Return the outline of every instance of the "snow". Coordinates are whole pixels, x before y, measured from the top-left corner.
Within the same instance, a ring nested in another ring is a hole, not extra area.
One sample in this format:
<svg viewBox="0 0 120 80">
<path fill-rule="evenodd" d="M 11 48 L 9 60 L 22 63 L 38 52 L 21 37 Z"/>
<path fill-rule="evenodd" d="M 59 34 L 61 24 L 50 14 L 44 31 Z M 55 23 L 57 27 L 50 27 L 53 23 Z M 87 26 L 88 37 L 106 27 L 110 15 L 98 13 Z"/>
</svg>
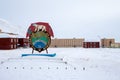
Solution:
<svg viewBox="0 0 120 80">
<path fill-rule="evenodd" d="M 50 48 L 48 49 L 49 53 L 57 53 L 56 57 L 39 57 L 41 56 L 34 57 L 36 56 L 21 57 L 21 54 L 30 53 L 31 53 L 32 49 L 30 48 L 22 49 L 24 48 L 18 48 L 20 49 L 10 50 L 0 50 L 0 76 L 1 80 L 10 80 L 8 79 L 15 80 L 120 80 L 120 74 L 119 76 L 120 68 L 120 50 L 119 48 L 113 49 L 115 48 L 94 48 L 96 49 L 88 48 Z M 45 50 L 44 52 L 41 53 L 45 53 Z M 37 53 L 36 51 L 35 53 Z"/>
<path fill-rule="evenodd" d="M 24 32 L 28 30 L 23 30 L 26 28 L 20 27 L 13 25 L 7 21 L 3 19 L 0 18 L 0 30 L 2 30 L 2 32 L 6 32 L 10 33 L 19 34 L 16 36 L 21 38 L 22 36 L 22 38 L 25 37 L 26 33 L 25 35 L 26 32 Z M 1 35 L 0 34 L 0 36 L 1 36 Z M 9 36 L 10 36 L 10 35 L 9 34 Z"/>
</svg>

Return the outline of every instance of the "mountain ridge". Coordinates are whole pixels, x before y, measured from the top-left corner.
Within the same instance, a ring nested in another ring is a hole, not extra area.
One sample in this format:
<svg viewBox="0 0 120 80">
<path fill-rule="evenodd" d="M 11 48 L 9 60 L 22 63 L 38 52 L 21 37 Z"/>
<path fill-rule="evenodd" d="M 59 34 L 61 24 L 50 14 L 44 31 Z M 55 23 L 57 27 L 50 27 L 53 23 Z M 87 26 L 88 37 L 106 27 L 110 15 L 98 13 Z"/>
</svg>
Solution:
<svg viewBox="0 0 120 80">
<path fill-rule="evenodd" d="M 17 38 L 18 37 L 25 37 L 25 33 L 23 29 L 18 27 L 19 26 L 16 26 L 12 24 L 6 20 L 0 18 L 0 31 L 2 32 L 11 33 L 18 34 Z"/>
</svg>

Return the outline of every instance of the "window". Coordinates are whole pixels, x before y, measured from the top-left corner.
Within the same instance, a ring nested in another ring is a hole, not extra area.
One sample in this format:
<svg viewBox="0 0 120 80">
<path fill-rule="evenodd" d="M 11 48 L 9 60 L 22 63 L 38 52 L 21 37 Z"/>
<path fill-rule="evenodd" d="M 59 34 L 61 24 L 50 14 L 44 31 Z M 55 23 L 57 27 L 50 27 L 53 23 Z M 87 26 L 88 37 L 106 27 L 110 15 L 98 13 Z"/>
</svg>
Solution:
<svg viewBox="0 0 120 80">
<path fill-rule="evenodd" d="M 11 44 L 13 41 L 13 39 L 11 39 Z"/>
</svg>

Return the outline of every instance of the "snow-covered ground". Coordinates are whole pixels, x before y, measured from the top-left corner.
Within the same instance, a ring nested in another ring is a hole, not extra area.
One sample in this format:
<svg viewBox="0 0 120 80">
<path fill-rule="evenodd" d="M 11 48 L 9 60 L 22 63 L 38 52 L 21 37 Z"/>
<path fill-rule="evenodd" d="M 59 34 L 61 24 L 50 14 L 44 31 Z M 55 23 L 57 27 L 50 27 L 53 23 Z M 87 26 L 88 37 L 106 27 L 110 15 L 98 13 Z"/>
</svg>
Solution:
<svg viewBox="0 0 120 80">
<path fill-rule="evenodd" d="M 19 48 L 21 49 L 9 50 L 0 50 L 0 80 L 41 80 L 120 80 L 120 49 L 104 48 L 89 49 L 81 48 L 50 48 L 48 49 L 49 53 L 57 53 L 56 57 L 43 57 L 37 56 L 31 57 L 33 56 L 25 57 L 21 57 L 21 54 L 30 53 L 31 53 L 31 48 L 27 48 L 25 49 Z M 41 52 L 44 53 L 46 52 Z M 36 51 L 35 53 L 37 53 Z"/>
</svg>

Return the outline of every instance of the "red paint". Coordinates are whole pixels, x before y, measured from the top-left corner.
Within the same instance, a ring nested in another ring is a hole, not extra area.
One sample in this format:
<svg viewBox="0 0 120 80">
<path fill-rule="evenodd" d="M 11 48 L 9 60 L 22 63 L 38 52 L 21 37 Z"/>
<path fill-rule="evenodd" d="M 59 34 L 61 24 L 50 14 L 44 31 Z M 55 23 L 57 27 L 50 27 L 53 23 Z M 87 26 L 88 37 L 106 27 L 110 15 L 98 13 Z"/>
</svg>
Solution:
<svg viewBox="0 0 120 80">
<path fill-rule="evenodd" d="M 83 42 L 83 47 L 86 48 L 99 48 L 101 46 L 99 44 L 101 43 L 97 42 Z"/>
</svg>

